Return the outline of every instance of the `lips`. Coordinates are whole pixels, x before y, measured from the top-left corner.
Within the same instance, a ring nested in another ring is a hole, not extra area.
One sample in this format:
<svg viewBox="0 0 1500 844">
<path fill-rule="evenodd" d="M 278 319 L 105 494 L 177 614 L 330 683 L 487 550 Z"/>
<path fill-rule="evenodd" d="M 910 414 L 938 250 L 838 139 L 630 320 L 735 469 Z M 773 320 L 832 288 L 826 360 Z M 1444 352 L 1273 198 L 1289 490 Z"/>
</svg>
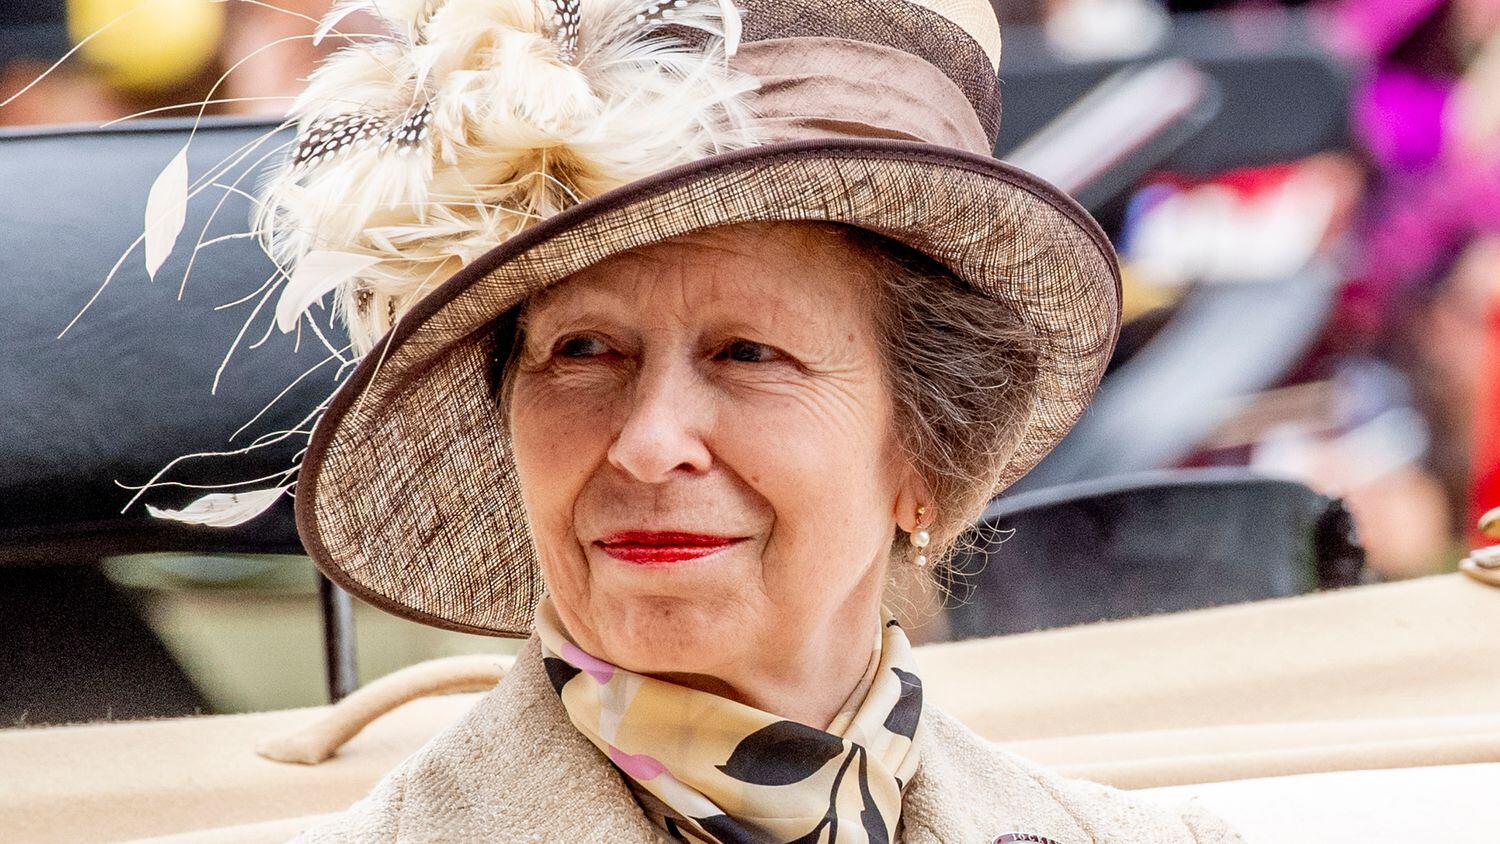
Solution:
<svg viewBox="0 0 1500 844">
<path fill-rule="evenodd" d="M 679 562 L 701 558 L 741 541 L 744 537 L 733 537 L 673 531 L 620 531 L 606 536 L 593 543 L 611 556 L 624 561 L 639 564 L 655 564 Z"/>
</svg>

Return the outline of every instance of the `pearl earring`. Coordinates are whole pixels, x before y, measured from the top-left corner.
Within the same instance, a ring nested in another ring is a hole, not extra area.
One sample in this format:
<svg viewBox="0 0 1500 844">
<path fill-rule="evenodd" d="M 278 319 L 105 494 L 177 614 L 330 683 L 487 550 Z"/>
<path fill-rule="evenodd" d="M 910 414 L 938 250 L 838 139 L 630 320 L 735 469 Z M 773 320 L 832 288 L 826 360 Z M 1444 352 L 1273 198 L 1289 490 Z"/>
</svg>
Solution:
<svg viewBox="0 0 1500 844">
<path fill-rule="evenodd" d="M 912 546 L 917 550 L 916 563 L 917 567 L 925 567 L 927 563 L 927 557 L 922 552 L 930 542 L 930 534 L 922 525 L 922 518 L 926 510 L 925 505 L 918 507 L 916 512 L 917 520 L 917 529 L 910 534 L 909 540 Z"/>
</svg>

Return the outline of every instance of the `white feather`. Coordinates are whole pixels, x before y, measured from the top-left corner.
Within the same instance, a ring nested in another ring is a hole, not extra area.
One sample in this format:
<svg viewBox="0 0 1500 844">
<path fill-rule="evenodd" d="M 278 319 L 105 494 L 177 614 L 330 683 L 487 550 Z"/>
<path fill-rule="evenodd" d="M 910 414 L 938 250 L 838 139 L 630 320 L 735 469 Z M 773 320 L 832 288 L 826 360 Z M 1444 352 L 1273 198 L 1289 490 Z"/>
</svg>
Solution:
<svg viewBox="0 0 1500 844">
<path fill-rule="evenodd" d="M 383 21 L 389 30 L 409 44 L 415 44 L 419 39 L 421 29 L 433 7 L 439 4 L 444 0 L 368 0 L 368 9 L 379 19 Z"/>
<path fill-rule="evenodd" d="M 279 296 L 276 308 L 276 323 L 284 334 L 295 328 L 302 314 L 322 297 L 342 284 L 354 278 L 381 260 L 380 256 L 328 251 L 316 251 L 308 254 L 301 259 Z"/>
<path fill-rule="evenodd" d="M 148 195 L 145 213 L 144 245 L 146 266 L 149 276 L 153 279 L 172 251 L 185 224 L 189 182 L 186 144 L 155 178 Z"/>
<path fill-rule="evenodd" d="M 373 0 L 348 0 L 350 1 L 337 4 L 325 15 L 314 32 L 312 45 L 319 45 L 323 40 L 344 18 L 353 13 L 371 9 Z"/>
<path fill-rule="evenodd" d="M 734 5 L 733 0 L 719 0 L 720 12 L 723 28 L 724 51 L 727 57 L 733 57 L 737 52 L 743 30 L 743 26 L 739 9 Z"/>
<path fill-rule="evenodd" d="M 231 493 L 213 493 L 200 497 L 181 510 L 168 510 L 147 505 L 148 512 L 154 517 L 213 527 L 231 527 L 249 521 L 267 510 L 287 491 L 288 486 L 270 489 Z"/>
</svg>

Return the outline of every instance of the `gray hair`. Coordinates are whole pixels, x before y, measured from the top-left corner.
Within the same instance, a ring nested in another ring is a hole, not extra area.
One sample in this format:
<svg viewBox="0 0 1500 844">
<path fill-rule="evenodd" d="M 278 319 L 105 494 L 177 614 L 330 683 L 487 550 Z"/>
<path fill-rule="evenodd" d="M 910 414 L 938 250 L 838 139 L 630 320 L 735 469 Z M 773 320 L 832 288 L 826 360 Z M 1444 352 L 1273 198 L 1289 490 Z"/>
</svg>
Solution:
<svg viewBox="0 0 1500 844">
<path fill-rule="evenodd" d="M 966 533 L 998 490 L 1001 474 L 1018 446 L 1035 397 L 1041 353 L 1040 337 L 1022 321 L 1016 306 L 973 289 L 942 264 L 914 248 L 866 230 L 840 225 L 830 227 L 870 264 L 871 275 L 878 280 L 875 319 L 881 338 L 899 443 L 929 490 L 930 545 L 925 550 L 935 576 L 941 577 Z M 891 547 L 893 561 L 914 555 L 905 532 L 897 530 Z"/>
</svg>

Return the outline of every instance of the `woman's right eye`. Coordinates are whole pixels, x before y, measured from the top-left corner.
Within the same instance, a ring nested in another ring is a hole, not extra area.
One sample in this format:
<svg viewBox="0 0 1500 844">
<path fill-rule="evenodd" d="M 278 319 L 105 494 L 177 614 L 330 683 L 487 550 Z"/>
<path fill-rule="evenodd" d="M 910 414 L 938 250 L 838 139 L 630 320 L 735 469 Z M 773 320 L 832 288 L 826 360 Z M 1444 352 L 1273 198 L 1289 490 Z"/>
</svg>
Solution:
<svg viewBox="0 0 1500 844">
<path fill-rule="evenodd" d="M 557 344 L 555 354 L 569 358 L 582 358 L 595 356 L 607 352 L 609 348 L 600 340 L 594 336 L 581 335 L 568 338 Z"/>
</svg>

